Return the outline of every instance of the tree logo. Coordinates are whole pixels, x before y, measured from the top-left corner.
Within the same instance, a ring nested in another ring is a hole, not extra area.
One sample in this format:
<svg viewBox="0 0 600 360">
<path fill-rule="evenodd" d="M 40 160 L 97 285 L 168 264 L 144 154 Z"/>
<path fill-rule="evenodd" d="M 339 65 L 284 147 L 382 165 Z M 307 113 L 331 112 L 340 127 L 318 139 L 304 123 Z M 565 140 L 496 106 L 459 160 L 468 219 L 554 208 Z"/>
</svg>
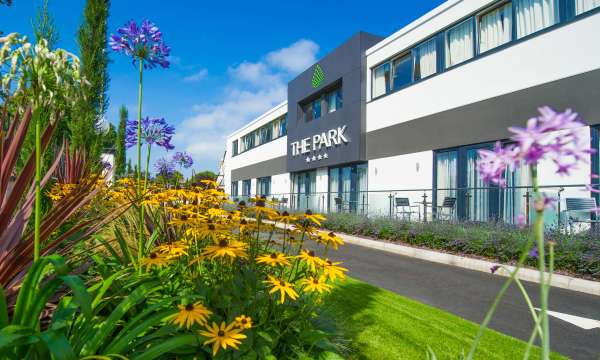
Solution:
<svg viewBox="0 0 600 360">
<path fill-rule="evenodd" d="M 319 64 L 317 64 L 314 69 L 311 83 L 313 88 L 318 88 L 323 82 L 325 78 L 325 75 L 322 69 Z"/>
</svg>

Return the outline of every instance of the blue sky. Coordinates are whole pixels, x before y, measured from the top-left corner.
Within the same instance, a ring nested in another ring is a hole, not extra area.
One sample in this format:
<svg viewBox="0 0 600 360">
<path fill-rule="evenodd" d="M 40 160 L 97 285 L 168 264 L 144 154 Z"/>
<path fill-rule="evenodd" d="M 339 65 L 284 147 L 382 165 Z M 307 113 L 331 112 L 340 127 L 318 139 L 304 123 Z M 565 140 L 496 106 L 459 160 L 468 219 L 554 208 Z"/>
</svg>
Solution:
<svg viewBox="0 0 600 360">
<path fill-rule="evenodd" d="M 148 18 L 160 27 L 167 43 L 172 49 L 172 66 L 168 69 L 156 69 L 145 72 L 143 116 L 164 117 L 178 129 L 174 141 L 177 151 L 189 151 L 195 159 L 194 170 L 217 170 L 219 159 L 223 156 L 225 136 L 285 99 L 287 82 L 352 35 L 361 30 L 384 36 L 389 35 L 443 2 L 439 0 L 403 1 L 332 1 L 310 2 L 269 1 L 196 1 L 112 0 L 109 22 L 109 28 L 113 33 L 129 19 L 140 20 Z M 111 54 L 109 95 L 110 106 L 106 114 L 106 120 L 116 124 L 118 120 L 118 109 L 123 103 L 128 109 L 132 120 L 137 113 L 137 75 L 129 60 L 119 54 Z M 76 32 L 82 18 L 85 0 L 50 0 L 50 10 L 56 21 L 60 35 L 58 46 L 77 53 Z M 31 20 L 41 0 L 14 0 L 12 7 L 0 6 L 0 30 L 31 35 Z M 162 151 L 153 151 L 152 162 L 166 154 Z"/>
</svg>

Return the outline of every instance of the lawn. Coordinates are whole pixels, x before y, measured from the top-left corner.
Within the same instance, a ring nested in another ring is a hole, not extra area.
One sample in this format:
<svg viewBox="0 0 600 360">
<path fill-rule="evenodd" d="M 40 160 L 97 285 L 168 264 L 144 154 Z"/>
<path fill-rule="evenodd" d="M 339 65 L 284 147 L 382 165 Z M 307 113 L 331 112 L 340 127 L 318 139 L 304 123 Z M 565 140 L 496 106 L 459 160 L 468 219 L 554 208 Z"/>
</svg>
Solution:
<svg viewBox="0 0 600 360">
<path fill-rule="evenodd" d="M 349 359 L 426 359 L 427 344 L 433 349 L 439 359 L 457 359 L 462 352 L 467 353 L 472 340 L 476 333 L 479 325 L 438 309 L 434 308 L 385 290 L 354 279 L 349 279 L 332 292 L 328 310 L 335 320 L 344 337 L 350 340 L 350 350 Z M 476 359 L 521 359 L 526 345 L 524 342 L 491 330 L 487 330 L 476 354 Z M 560 355 L 554 354 L 553 359 L 563 359 Z M 538 358 L 536 349 L 532 358 Z"/>
</svg>

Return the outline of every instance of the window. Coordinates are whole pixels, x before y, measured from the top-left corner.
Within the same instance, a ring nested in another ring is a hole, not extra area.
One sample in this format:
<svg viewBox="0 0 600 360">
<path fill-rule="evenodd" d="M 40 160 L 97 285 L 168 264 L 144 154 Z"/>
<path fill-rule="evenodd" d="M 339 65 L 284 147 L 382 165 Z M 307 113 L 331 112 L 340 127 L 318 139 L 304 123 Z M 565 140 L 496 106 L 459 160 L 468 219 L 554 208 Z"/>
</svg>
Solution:
<svg viewBox="0 0 600 360">
<path fill-rule="evenodd" d="M 238 141 L 237 139 L 232 142 L 232 154 L 233 156 L 238 155 Z"/>
<path fill-rule="evenodd" d="M 238 195 L 238 183 L 237 181 L 233 181 L 231 184 L 231 188 L 230 195 L 233 197 L 237 197 Z"/>
<path fill-rule="evenodd" d="M 243 196 L 247 197 L 251 195 L 251 180 L 249 179 L 242 181 L 242 196 Z"/>
<path fill-rule="evenodd" d="M 321 107 L 322 99 L 320 98 L 313 100 L 312 108 L 313 112 L 313 116 L 312 117 L 313 119 L 317 119 L 321 117 Z"/>
<path fill-rule="evenodd" d="M 591 10 L 595 8 L 600 7 L 600 0 L 575 0 L 575 14 L 578 15 Z"/>
<path fill-rule="evenodd" d="M 313 117 L 312 102 L 310 102 L 302 106 L 303 117 L 305 122 L 307 122 L 312 121 Z"/>
<path fill-rule="evenodd" d="M 415 54 L 414 61 L 414 79 L 417 80 L 423 79 L 437 72 L 437 58 L 436 43 L 435 38 L 433 38 L 415 48 L 414 53 Z"/>
<path fill-rule="evenodd" d="M 254 132 L 250 132 L 252 133 L 246 135 L 242 137 L 243 147 L 243 151 L 246 151 L 252 149 L 255 145 L 255 137 Z"/>
<path fill-rule="evenodd" d="M 331 113 L 336 111 L 342 108 L 343 104 L 343 97 L 342 90 L 343 89 L 339 88 L 337 89 L 332 91 L 327 94 L 327 100 L 328 112 Z"/>
<path fill-rule="evenodd" d="M 271 141 L 273 137 L 273 132 L 272 130 L 273 126 L 270 122 L 268 125 L 264 126 L 259 129 L 259 141 L 258 145 L 260 145 Z"/>
<path fill-rule="evenodd" d="M 265 197 L 270 195 L 271 182 L 271 176 L 267 177 L 257 178 L 257 188 L 256 192 L 257 196 L 265 196 Z"/>
<path fill-rule="evenodd" d="M 392 64 L 393 70 L 392 69 L 393 77 L 393 89 L 396 90 L 403 87 L 408 84 L 412 82 L 412 58 L 410 53 L 394 60 L 393 60 Z"/>
<path fill-rule="evenodd" d="M 467 19 L 466 21 L 446 31 L 446 67 L 450 67 L 461 63 L 473 57 L 474 56 L 473 47 L 473 32 L 471 19 Z"/>
<path fill-rule="evenodd" d="M 287 115 L 284 115 L 280 120 L 279 132 L 279 136 L 283 136 L 287 135 Z"/>
<path fill-rule="evenodd" d="M 479 31 L 479 52 L 482 53 L 501 45 L 509 42 L 512 38 L 512 6 L 510 2 L 504 5 L 494 9 L 479 17 L 478 25 Z"/>
<path fill-rule="evenodd" d="M 390 63 L 385 63 L 374 69 L 373 73 L 372 96 L 374 98 L 390 93 Z"/>
<path fill-rule="evenodd" d="M 329 169 L 329 211 L 346 212 L 357 212 L 364 213 L 367 209 L 367 203 L 368 199 L 367 192 L 367 181 L 368 165 L 365 163 L 338 167 L 333 167 Z"/>
<path fill-rule="evenodd" d="M 516 15 L 516 22 L 517 38 L 520 38 L 538 31 L 555 24 L 558 18 L 557 13 L 557 7 L 554 0 L 514 0 L 515 11 Z"/>
</svg>

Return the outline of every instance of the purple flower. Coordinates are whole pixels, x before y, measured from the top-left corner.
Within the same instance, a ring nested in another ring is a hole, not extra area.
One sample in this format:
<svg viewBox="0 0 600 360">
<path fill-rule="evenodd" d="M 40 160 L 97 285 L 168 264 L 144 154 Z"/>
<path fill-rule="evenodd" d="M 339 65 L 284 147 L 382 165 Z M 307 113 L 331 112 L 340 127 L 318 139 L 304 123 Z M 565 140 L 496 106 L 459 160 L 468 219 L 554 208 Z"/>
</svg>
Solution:
<svg viewBox="0 0 600 360">
<path fill-rule="evenodd" d="M 517 217 L 517 223 L 518 227 L 522 228 L 526 226 L 526 224 L 527 220 L 525 215 L 523 214 L 519 214 Z"/>
<path fill-rule="evenodd" d="M 158 176 L 159 175 L 168 178 L 172 177 L 175 171 L 175 165 L 173 161 L 170 161 L 164 158 L 159 158 L 161 159 L 158 159 L 154 166 Z"/>
<path fill-rule="evenodd" d="M 495 274 L 497 271 L 498 269 L 499 271 L 500 267 L 499 265 L 495 265 L 491 267 L 490 270 L 492 274 Z"/>
<path fill-rule="evenodd" d="M 538 255 L 538 250 L 536 245 L 535 247 L 531 249 L 528 253 L 528 256 L 533 258 L 537 258 L 539 254 Z"/>
<path fill-rule="evenodd" d="M 130 20 L 125 26 L 117 29 L 118 35 L 111 34 L 109 44 L 113 51 L 122 53 L 133 58 L 133 65 L 138 60 L 143 61 L 144 68 L 149 69 L 154 68 L 158 65 L 164 68 L 169 68 L 169 63 L 168 59 L 170 52 L 170 48 L 164 43 L 160 29 L 153 23 L 144 19 L 139 27 L 134 20 Z"/>
<path fill-rule="evenodd" d="M 568 109 L 562 113 L 557 113 L 549 107 L 539 107 L 540 116 L 529 119 L 525 128 L 513 127 L 508 128 L 514 134 L 510 139 L 516 143 L 503 148 L 498 141 L 493 151 L 479 150 L 480 159 L 478 163 L 478 169 L 484 181 L 506 186 L 504 175 L 505 170 L 522 164 L 529 165 L 534 165 L 543 159 L 551 160 L 556 166 L 558 174 L 567 175 L 574 169 L 580 161 L 588 162 L 588 155 L 594 152 L 584 137 L 580 136 L 579 128 L 584 126 L 577 114 Z"/>
<path fill-rule="evenodd" d="M 174 146 L 170 142 L 175 131 L 174 127 L 167 124 L 164 118 L 152 118 L 146 117 L 141 120 L 141 138 L 142 144 L 148 144 L 152 145 L 155 144 L 168 150 L 174 149 Z M 137 144 L 137 137 L 138 139 L 137 130 L 138 122 L 134 120 L 127 122 L 126 133 L 126 147 L 129 148 Z"/>
<path fill-rule="evenodd" d="M 172 159 L 173 162 L 178 165 L 184 168 L 190 168 L 193 164 L 193 160 L 191 156 L 191 155 L 186 152 L 176 152 Z"/>
</svg>

